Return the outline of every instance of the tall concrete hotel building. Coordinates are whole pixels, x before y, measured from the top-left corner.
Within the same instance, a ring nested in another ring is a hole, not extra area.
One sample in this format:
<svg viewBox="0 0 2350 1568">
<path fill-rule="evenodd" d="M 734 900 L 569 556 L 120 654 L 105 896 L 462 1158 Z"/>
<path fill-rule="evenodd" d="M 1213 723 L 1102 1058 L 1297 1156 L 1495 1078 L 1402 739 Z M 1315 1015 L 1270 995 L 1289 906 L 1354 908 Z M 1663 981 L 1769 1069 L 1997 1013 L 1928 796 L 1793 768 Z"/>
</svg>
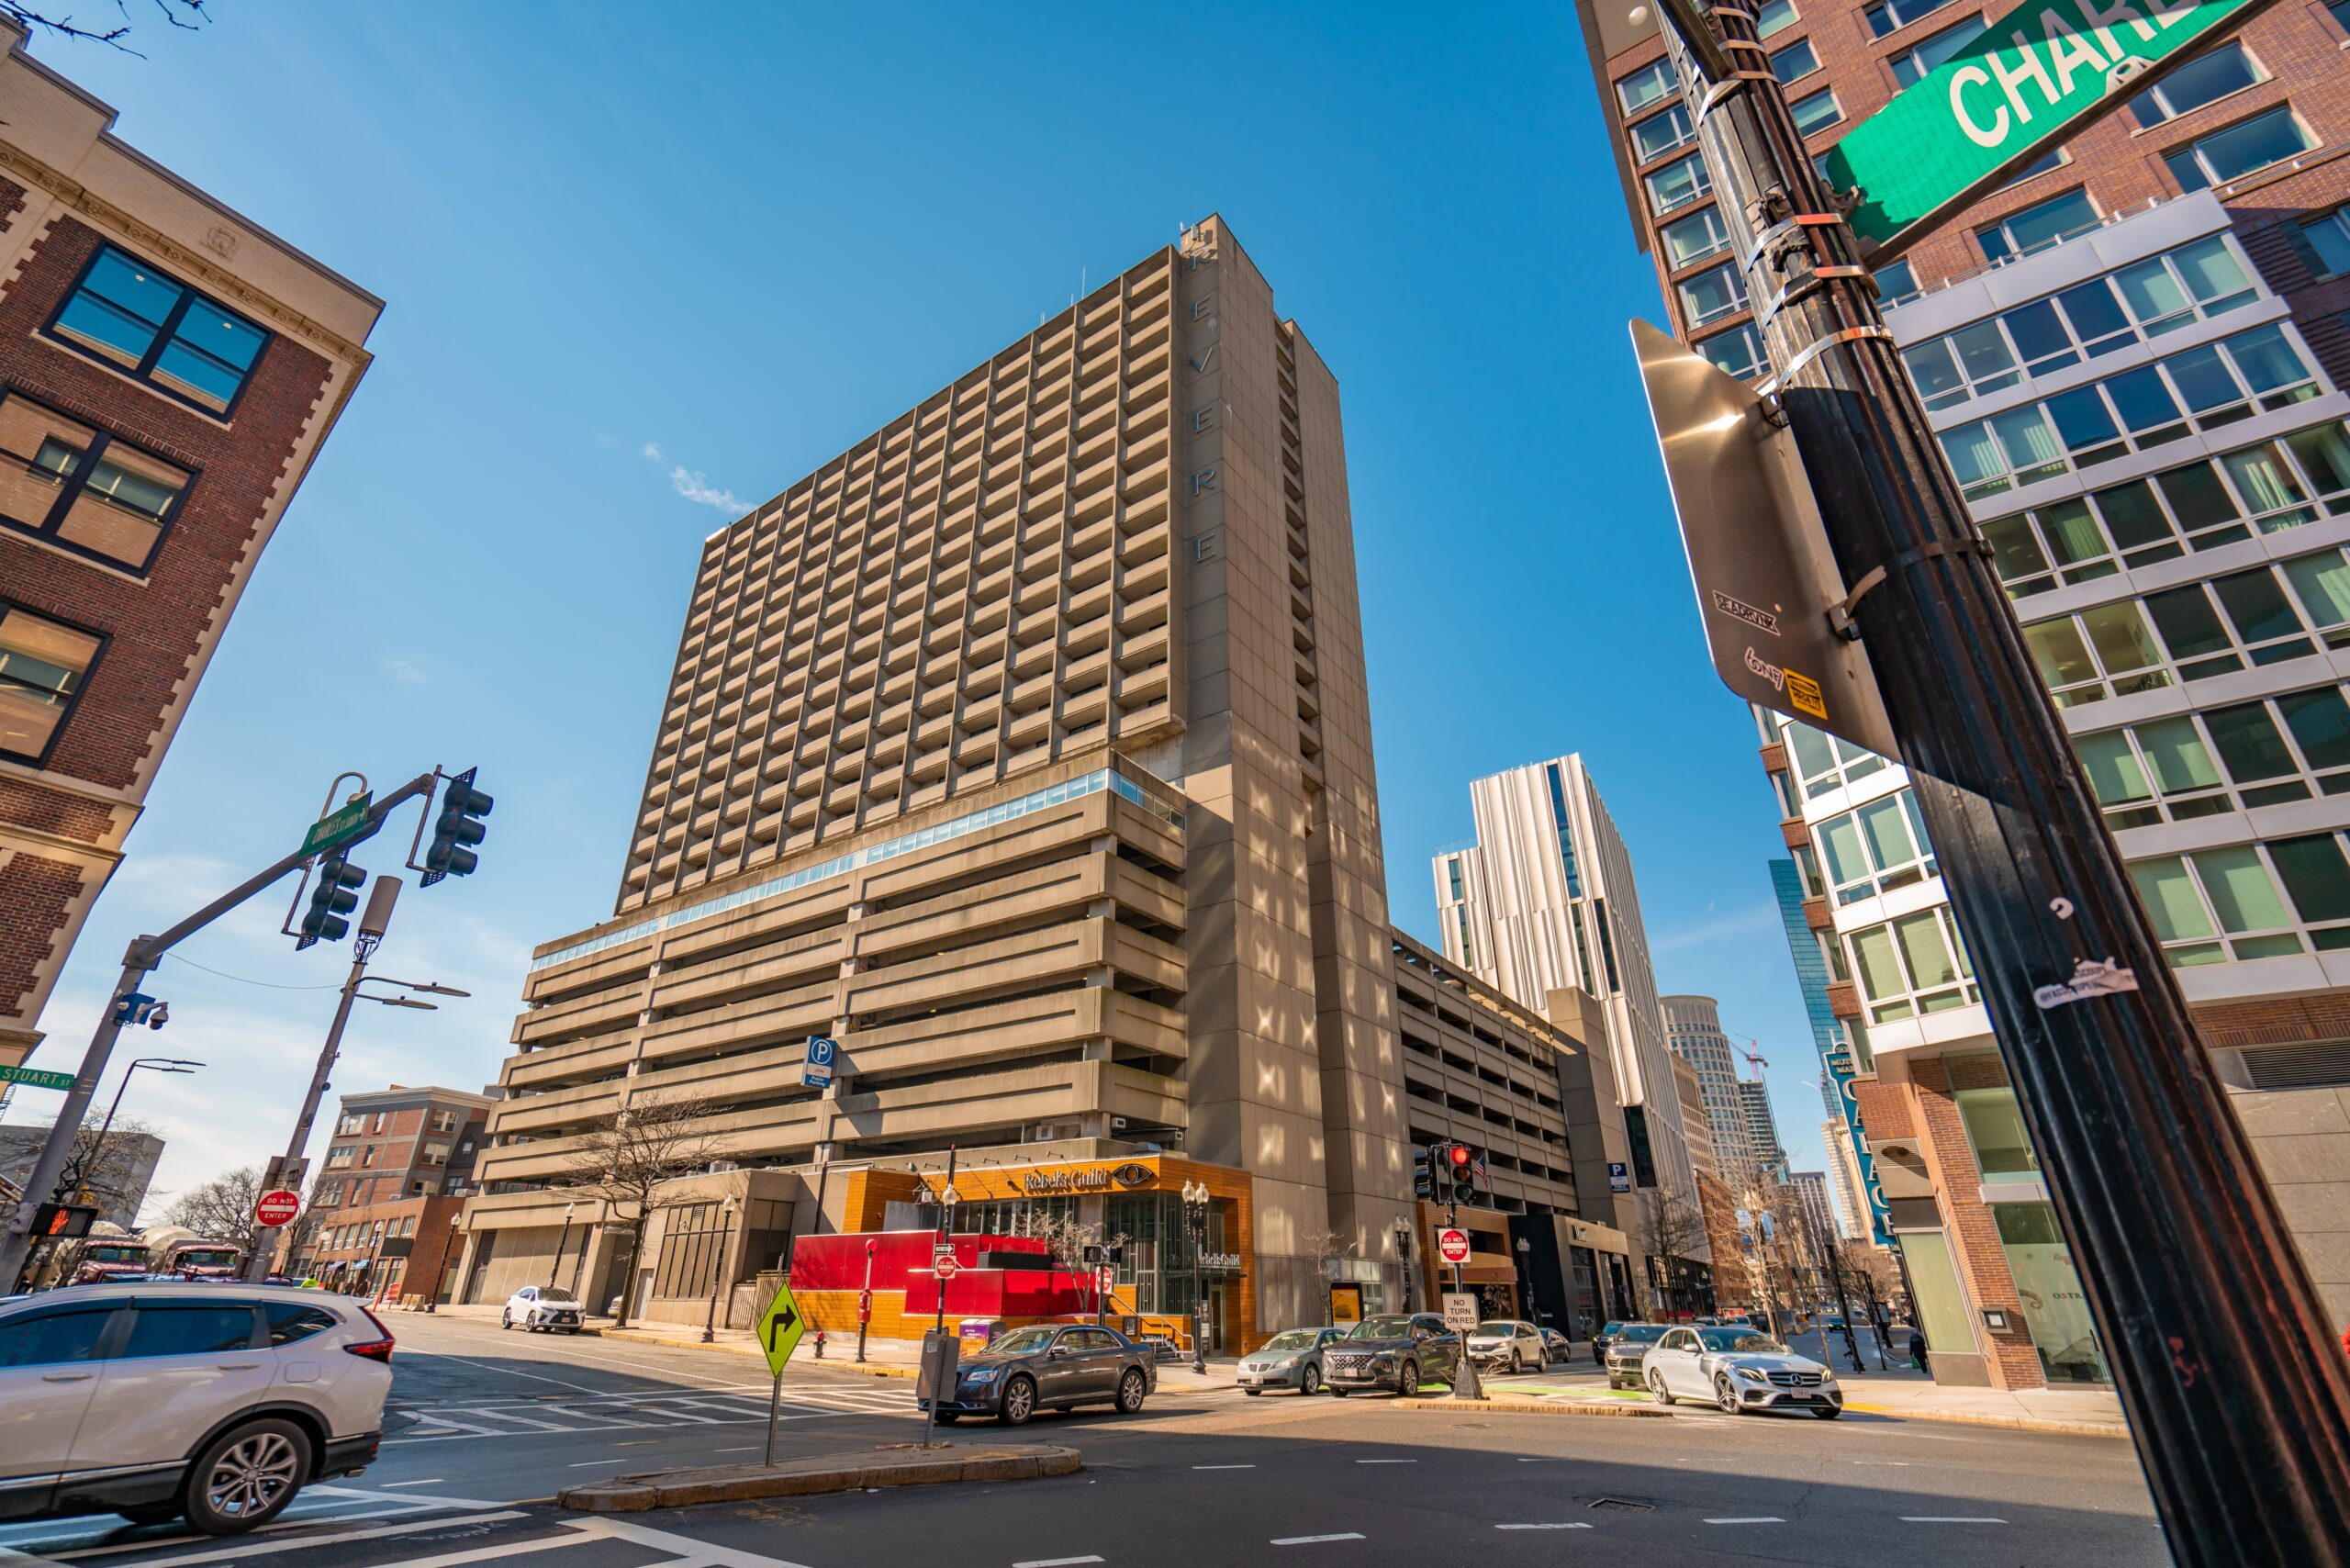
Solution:
<svg viewBox="0 0 2350 1568">
<path fill-rule="evenodd" d="M 2350 101 L 2339 90 L 2350 5 L 2274 6 L 2225 36 L 1876 273 L 1888 321 L 2198 1021 L 2204 1050 L 2232 1099 L 2337 1326 L 2350 1313 Z M 1836 1025 L 1824 1046 L 1862 1139 L 1863 1196 L 1897 1245 L 1930 1338 L 1936 1377 L 2013 1386 L 2105 1376 L 2104 1362 L 1903 770 L 1798 723 L 1763 713 L 1758 733 Z M 1674 330 L 1732 375 L 1766 374 L 1680 81 L 1625 4 L 1582 0 L 1585 33 L 1639 243 L 1654 256 Z M 1939 64 L 2002 46 L 2011 6 L 1964 0 L 1769 0 L 1759 8 L 1766 50 L 1816 152 Z"/>
<path fill-rule="evenodd" d="M 1481 989 L 1388 925 L 1337 384 L 1222 222 L 1209 218 L 706 542 L 610 919 L 538 948 L 480 1163 L 459 1293 L 478 1301 L 544 1274 L 560 1239 L 582 1129 L 632 1102 L 699 1100 L 725 1166 L 632 1262 L 601 1229 L 576 1273 L 593 1300 L 625 1289 L 650 1314 L 700 1316 L 712 1270 L 689 1243 L 721 1239 L 729 1279 L 773 1266 L 796 1236 L 930 1224 L 957 1147 L 957 1228 L 996 1231 L 1046 1212 L 1125 1238 L 1119 1305 L 1185 1316 L 1200 1280 L 1221 1344 L 1326 1317 L 1333 1282 L 1359 1288 L 1361 1306 L 1401 1305 L 1429 1240 L 1412 1197 L 1411 1126 L 1477 1128 L 1499 1209 L 1578 1214 L 1567 1133 L 1573 1041 Z M 1179 1190 L 1200 1182 L 1214 1193 L 1207 1247 L 1188 1246 Z M 1505 1292 L 1518 1276 L 1505 1231 L 1468 1273 Z M 811 1036 L 839 1043 L 830 1086 L 802 1083 Z M 1602 1207 L 1573 1245 L 1620 1252 L 1597 1171 Z"/>
</svg>

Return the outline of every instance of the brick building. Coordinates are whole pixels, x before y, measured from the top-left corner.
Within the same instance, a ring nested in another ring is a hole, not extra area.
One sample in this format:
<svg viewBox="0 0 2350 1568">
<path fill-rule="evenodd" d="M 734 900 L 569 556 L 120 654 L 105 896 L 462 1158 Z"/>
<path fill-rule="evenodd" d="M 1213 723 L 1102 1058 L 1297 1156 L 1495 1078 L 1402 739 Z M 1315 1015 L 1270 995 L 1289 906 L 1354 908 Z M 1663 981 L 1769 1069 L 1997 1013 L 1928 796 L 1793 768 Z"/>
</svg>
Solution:
<svg viewBox="0 0 2350 1568">
<path fill-rule="evenodd" d="M 320 1216 L 318 1228 L 300 1249 L 287 1272 L 296 1279 L 314 1279 L 326 1288 L 400 1305 L 421 1305 L 429 1299 L 448 1300 L 463 1243 L 459 1227 L 464 1199 L 453 1196 L 420 1196 L 339 1210 Z"/>
<path fill-rule="evenodd" d="M 114 112 L 24 53 L 24 30 L 0 23 L 0 1065 L 19 1062 L 40 1038 L 34 1025 L 88 910 L 119 858 L 150 783 L 260 554 L 369 360 L 364 343 L 381 302 L 164 170 L 108 133 Z"/>
<path fill-rule="evenodd" d="M 414 1197 L 460 1195 L 469 1188 L 493 1097 L 443 1088 L 392 1086 L 386 1090 L 343 1095 L 325 1159 L 313 1180 L 309 1207 L 314 1214 L 356 1209 Z"/>
<path fill-rule="evenodd" d="M 2196 1017 L 2335 1321 L 2350 1311 L 2350 342 L 2343 325 L 2350 293 L 2350 96 L 2340 84 L 2350 6 L 2275 6 L 2229 33 L 1875 273 L 1892 330 Z M 1764 714 L 1760 731 L 1808 930 L 1829 971 L 1829 1065 L 1852 1099 L 1869 1198 L 1899 1247 L 1939 1378 L 2016 1385 L 2103 1375 L 2102 1357 L 1902 769 L 1799 724 Z M 1642 38 L 1627 4 L 1583 0 L 1583 20 L 1638 241 L 1655 258 L 1674 330 L 1732 375 L 1767 371 L 1682 88 L 1652 28 Z M 1935 67 L 2007 46 L 2009 6 L 1959 0 L 1769 0 L 1757 13 L 1766 51 L 1815 152 Z"/>
</svg>

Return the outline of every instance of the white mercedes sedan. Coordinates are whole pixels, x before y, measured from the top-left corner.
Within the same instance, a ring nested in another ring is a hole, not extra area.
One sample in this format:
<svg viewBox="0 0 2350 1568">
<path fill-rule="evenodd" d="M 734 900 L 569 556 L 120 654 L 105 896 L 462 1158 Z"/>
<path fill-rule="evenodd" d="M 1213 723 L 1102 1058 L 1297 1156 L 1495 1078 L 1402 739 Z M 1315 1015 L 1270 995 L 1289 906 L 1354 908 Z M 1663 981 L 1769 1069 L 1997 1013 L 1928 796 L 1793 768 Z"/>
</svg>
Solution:
<svg viewBox="0 0 2350 1568">
<path fill-rule="evenodd" d="M 1682 1398 L 1710 1400 L 1728 1414 L 1778 1408 L 1806 1408 L 1823 1418 L 1835 1418 L 1843 1413 L 1843 1394 L 1831 1369 L 1789 1350 L 1784 1344 L 1748 1327 L 1674 1327 L 1645 1352 L 1642 1364 L 1643 1382 L 1659 1403 L 1670 1405 Z"/>
</svg>

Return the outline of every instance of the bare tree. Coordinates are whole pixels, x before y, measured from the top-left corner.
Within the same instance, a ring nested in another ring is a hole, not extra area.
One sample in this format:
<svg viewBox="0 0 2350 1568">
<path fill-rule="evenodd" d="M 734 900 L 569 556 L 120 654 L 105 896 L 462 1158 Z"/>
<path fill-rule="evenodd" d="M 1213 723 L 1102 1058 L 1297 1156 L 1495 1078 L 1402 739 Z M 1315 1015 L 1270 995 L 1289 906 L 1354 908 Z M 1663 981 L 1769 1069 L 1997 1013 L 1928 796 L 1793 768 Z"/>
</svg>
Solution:
<svg viewBox="0 0 2350 1568">
<path fill-rule="evenodd" d="M 101 1141 L 96 1128 L 86 1126 L 77 1129 L 59 1185 L 72 1202 L 93 1204 L 127 1227 L 136 1223 L 137 1212 L 149 1192 L 138 1141 L 154 1134 L 151 1126 L 140 1119 L 118 1116 Z"/>
<path fill-rule="evenodd" d="M 258 1244 L 274 1245 L 275 1231 L 260 1226 L 254 1216 L 255 1204 L 263 1190 L 259 1168 L 247 1167 L 230 1170 L 182 1194 L 165 1213 L 164 1224 L 185 1227 L 208 1239 L 233 1242 L 250 1251 Z"/>
<path fill-rule="evenodd" d="M 1640 1190 L 1635 1215 L 1634 1233 L 1649 1260 L 1651 1291 L 1661 1315 L 1669 1315 L 1678 1304 L 1683 1288 L 1682 1276 L 1685 1260 L 1695 1255 L 1707 1234 L 1700 1207 L 1675 1190 L 1658 1187 Z"/>
<path fill-rule="evenodd" d="M 720 1154 L 719 1137 L 708 1126 L 721 1108 L 708 1099 L 638 1099 L 618 1112 L 598 1119 L 582 1134 L 570 1169 L 554 1180 L 553 1187 L 588 1192 L 606 1204 L 608 1223 L 616 1218 L 626 1225 L 629 1241 L 622 1278 L 642 1255 L 650 1216 L 660 1208 L 678 1206 L 678 1200 L 661 1198 L 658 1189 L 677 1179 L 704 1170 Z M 617 1327 L 628 1327 L 629 1292 L 621 1291 Z"/>
<path fill-rule="evenodd" d="M 40 30 L 60 38 L 100 42 L 134 55 L 140 53 L 123 41 L 133 30 L 128 0 L 113 0 L 115 9 L 122 21 L 111 27 L 87 28 L 79 25 L 73 14 L 55 16 L 13 0 L 0 0 L 0 17 L 28 31 Z M 158 13 L 171 27 L 192 31 L 212 19 L 205 7 L 207 0 L 151 0 Z"/>
</svg>

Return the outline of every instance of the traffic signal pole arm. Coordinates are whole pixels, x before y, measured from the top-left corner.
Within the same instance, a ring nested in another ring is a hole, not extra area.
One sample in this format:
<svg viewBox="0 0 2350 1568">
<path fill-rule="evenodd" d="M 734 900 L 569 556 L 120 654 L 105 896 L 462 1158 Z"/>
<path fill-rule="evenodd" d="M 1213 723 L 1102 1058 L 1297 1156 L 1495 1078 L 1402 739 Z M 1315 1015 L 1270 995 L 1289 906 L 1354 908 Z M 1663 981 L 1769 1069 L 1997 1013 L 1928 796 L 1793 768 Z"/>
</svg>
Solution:
<svg viewBox="0 0 2350 1568">
<path fill-rule="evenodd" d="M 1844 585 L 1860 585 L 1841 607 L 1864 650 L 1916 792 L 2047 1184 L 2069 1241 L 2175 1557 L 2189 1568 L 2350 1563 L 2350 1373 L 2068 741 L 1878 307 L 1875 289 L 1841 203 L 1823 186 L 1759 39 L 1753 12 L 1726 1 L 1669 0 L 1666 39 L 1695 106 L 1701 142 L 1792 431 Z M 1730 74 L 1699 79 L 1684 28 L 1732 62 Z"/>
<path fill-rule="evenodd" d="M 159 935 L 138 936 L 127 947 L 120 980 L 107 1002 L 79 1070 L 24 1189 L 25 1196 L 0 1238 L 0 1294 L 15 1288 L 35 1240 L 29 1232 L 37 1195 L 54 1187 L 70 1156 L 75 1134 L 85 1116 L 123 1024 L 118 999 L 134 991 L 171 948 L 302 866 L 311 855 L 298 850 L 284 857 Z M 429 772 L 408 781 L 372 804 L 365 815 L 365 828 L 352 842 L 373 835 L 392 810 L 410 799 L 431 794 L 437 776 Z"/>
</svg>

